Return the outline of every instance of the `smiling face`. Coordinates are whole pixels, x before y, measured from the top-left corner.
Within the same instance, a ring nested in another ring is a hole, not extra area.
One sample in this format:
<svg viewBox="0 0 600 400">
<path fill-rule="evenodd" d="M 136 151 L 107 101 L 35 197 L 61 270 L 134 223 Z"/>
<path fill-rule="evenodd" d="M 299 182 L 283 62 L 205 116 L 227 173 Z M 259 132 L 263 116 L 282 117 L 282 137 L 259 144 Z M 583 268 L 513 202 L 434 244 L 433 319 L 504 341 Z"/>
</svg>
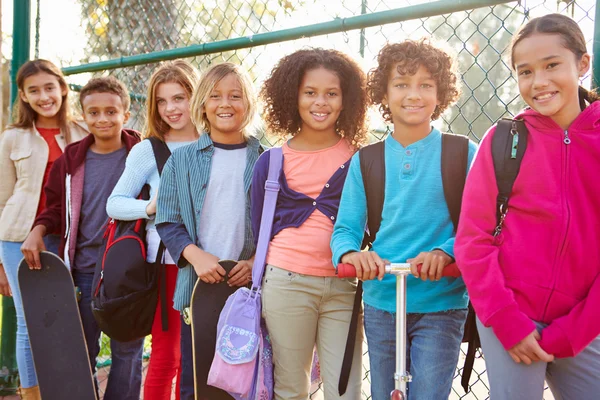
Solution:
<svg viewBox="0 0 600 400">
<path fill-rule="evenodd" d="M 124 125 L 127 122 L 130 112 L 125 110 L 121 97 L 117 94 L 106 92 L 96 92 L 87 94 L 82 100 L 83 116 L 91 134 L 98 140 L 109 141 L 121 136 L 120 135 Z"/>
<path fill-rule="evenodd" d="M 575 54 L 564 46 L 561 36 L 557 34 L 546 34 L 536 33 L 518 42 L 513 50 L 513 62 L 517 75 L 520 94 L 524 100 L 531 108 L 552 119 L 565 130 L 581 111 L 578 99 L 579 78 L 587 72 L 590 66 L 590 58 L 588 54 L 584 54 L 581 60 L 577 60 Z"/>
<path fill-rule="evenodd" d="M 389 107 L 396 132 L 403 128 L 416 129 L 422 129 L 428 132 L 430 128 L 431 118 L 435 110 L 436 106 L 440 104 L 437 95 L 437 87 L 436 82 L 427 69 L 421 65 L 413 75 L 399 73 L 398 69 L 399 64 L 395 64 L 391 69 L 388 78 L 387 89 L 382 101 L 385 106 Z"/>
<path fill-rule="evenodd" d="M 210 93 L 203 107 L 205 115 L 209 122 L 210 126 L 210 134 L 213 141 L 220 143 L 242 143 L 244 139 L 242 130 L 248 107 L 244 100 L 243 90 L 238 78 L 235 74 L 230 73 L 218 82 Z"/>
<path fill-rule="evenodd" d="M 343 109 L 343 96 L 339 77 L 333 72 L 320 66 L 320 68 L 309 70 L 304 73 L 298 92 L 298 109 L 301 120 L 301 131 L 305 131 L 309 130 L 324 133 L 331 133 L 335 134 L 336 123 Z"/>
<path fill-rule="evenodd" d="M 184 88 L 179 83 L 171 82 L 159 84 L 156 90 L 156 98 L 157 110 L 160 117 L 171 129 L 171 131 L 181 131 L 189 128 L 192 124 L 190 118 L 190 107 L 189 98 Z"/>
<path fill-rule="evenodd" d="M 57 77 L 51 74 L 44 72 L 40 72 L 36 74 L 28 77 L 24 81 L 22 90 L 19 90 L 19 94 L 22 100 L 30 105 L 33 110 L 37 115 L 36 120 L 39 126 L 58 126 L 59 120 L 59 112 L 62 105 L 62 97 L 66 95 L 67 89 L 61 87 Z"/>
</svg>

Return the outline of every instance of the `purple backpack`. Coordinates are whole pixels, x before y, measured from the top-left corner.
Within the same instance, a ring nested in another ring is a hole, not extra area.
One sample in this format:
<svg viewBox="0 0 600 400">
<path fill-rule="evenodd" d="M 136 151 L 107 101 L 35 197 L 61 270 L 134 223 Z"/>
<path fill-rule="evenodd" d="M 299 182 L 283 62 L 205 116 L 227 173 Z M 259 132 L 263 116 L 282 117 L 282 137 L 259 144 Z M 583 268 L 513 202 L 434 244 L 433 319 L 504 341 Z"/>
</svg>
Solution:
<svg viewBox="0 0 600 400">
<path fill-rule="evenodd" d="M 217 328 L 217 340 L 215 354 L 208 377 L 207 384 L 223 389 L 238 400 L 271 400 L 273 396 L 273 375 L 272 350 L 265 325 L 261 315 L 261 287 L 268 247 L 272 230 L 272 225 L 279 188 L 278 180 L 282 164 L 282 150 L 279 146 L 269 151 L 270 160 L 259 236 L 252 274 L 252 289 L 242 287 L 229 297 L 220 315 Z"/>
</svg>

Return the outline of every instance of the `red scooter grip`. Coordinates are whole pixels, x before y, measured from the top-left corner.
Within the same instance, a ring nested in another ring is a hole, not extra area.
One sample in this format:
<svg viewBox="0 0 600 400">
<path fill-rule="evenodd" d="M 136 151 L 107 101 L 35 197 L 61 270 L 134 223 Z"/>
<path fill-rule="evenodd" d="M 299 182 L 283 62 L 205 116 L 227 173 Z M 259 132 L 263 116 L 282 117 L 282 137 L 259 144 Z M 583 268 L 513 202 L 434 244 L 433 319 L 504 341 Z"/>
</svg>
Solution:
<svg viewBox="0 0 600 400">
<path fill-rule="evenodd" d="M 338 264 L 337 269 L 337 276 L 340 278 L 347 278 L 356 277 L 356 271 L 355 267 L 351 264 Z M 404 266 L 409 264 L 387 264 L 385 268 L 386 270 L 386 274 L 398 274 L 403 273 L 408 274 L 410 271 L 410 267 Z M 444 277 L 460 277 L 461 275 L 460 271 L 457 266 L 456 263 L 452 263 L 444 268 L 442 275 Z M 421 269 L 421 263 L 418 267 L 419 273 Z M 402 266 L 400 267 L 394 267 L 396 266 Z"/>
</svg>

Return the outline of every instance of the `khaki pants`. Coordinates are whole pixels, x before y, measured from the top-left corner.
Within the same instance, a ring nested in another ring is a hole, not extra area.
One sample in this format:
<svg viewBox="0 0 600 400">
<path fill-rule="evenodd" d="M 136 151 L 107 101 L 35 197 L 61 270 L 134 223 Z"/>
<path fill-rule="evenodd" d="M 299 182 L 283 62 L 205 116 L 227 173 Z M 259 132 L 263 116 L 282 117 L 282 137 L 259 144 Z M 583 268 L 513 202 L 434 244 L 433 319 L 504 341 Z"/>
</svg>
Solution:
<svg viewBox="0 0 600 400">
<path fill-rule="evenodd" d="M 363 335 L 362 310 L 359 318 L 352 367 L 346 393 L 340 397 L 338 393 L 338 384 L 352 311 L 357 282 L 351 279 L 342 279 L 335 277 L 320 277 L 303 275 L 287 271 L 267 264 L 262 291 L 262 310 L 272 343 L 275 381 L 275 400 L 308 400 L 310 381 L 310 373 L 313 350 L 316 342 L 319 357 L 324 391 L 326 400 L 338 399 L 361 400 L 362 347 Z"/>
</svg>

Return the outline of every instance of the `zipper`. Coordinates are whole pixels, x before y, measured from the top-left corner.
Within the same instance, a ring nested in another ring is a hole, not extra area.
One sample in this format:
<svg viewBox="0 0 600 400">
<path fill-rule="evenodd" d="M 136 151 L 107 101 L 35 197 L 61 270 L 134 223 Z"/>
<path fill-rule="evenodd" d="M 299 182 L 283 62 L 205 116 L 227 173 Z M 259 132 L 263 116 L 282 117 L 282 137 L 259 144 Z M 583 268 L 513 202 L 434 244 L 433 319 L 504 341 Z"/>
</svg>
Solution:
<svg viewBox="0 0 600 400">
<path fill-rule="evenodd" d="M 545 319 L 550 301 L 555 291 L 556 284 L 558 279 L 565 250 L 570 224 L 570 209 L 568 197 L 568 184 L 569 172 L 568 167 L 569 145 L 572 141 L 569 137 L 568 130 L 564 130 L 564 135 L 563 142 L 565 145 L 565 154 L 563 186 L 562 190 L 564 194 L 565 198 L 564 204 L 566 209 L 565 228 L 560 244 L 560 249 L 556 257 L 552 286 L 542 317 Z"/>
<path fill-rule="evenodd" d="M 565 145 L 569 145 L 571 143 L 571 139 L 570 139 L 568 134 L 568 130 L 565 130 L 564 133 L 564 137 L 563 141 Z"/>
</svg>

